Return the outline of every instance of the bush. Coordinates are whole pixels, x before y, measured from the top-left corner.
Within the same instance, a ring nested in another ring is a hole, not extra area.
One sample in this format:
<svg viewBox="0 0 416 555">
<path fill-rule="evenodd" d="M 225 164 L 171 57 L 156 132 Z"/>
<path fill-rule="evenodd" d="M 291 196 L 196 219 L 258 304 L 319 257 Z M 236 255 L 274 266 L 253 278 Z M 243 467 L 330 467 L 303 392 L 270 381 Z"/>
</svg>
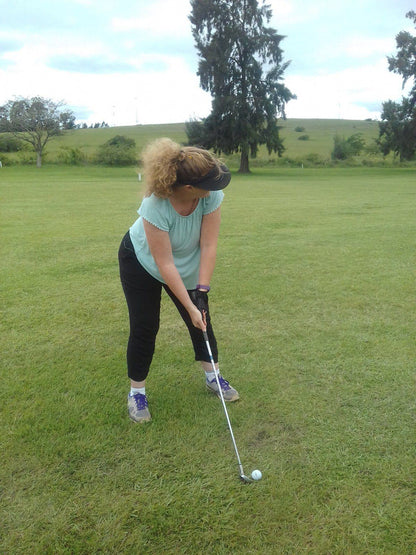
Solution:
<svg viewBox="0 0 416 555">
<path fill-rule="evenodd" d="M 358 156 L 365 147 L 365 141 L 362 137 L 362 133 L 356 133 L 347 138 L 335 135 L 334 140 L 334 148 L 331 154 L 332 160 L 345 160 L 353 156 Z"/>
<path fill-rule="evenodd" d="M 332 152 L 331 153 L 331 158 L 334 160 L 345 160 L 348 156 L 349 155 L 348 150 L 348 145 L 347 145 L 345 137 L 342 137 L 337 134 L 334 138 L 334 147 Z"/>
<path fill-rule="evenodd" d="M 35 152 L 31 151 L 20 151 L 18 155 L 18 163 L 22 165 L 31 165 L 36 164 L 37 158 L 37 156 Z M 45 160 L 48 153 L 44 152 L 41 159 Z"/>
<path fill-rule="evenodd" d="M 136 145 L 135 140 L 119 135 L 117 135 L 99 147 L 97 155 L 97 163 L 110 166 L 128 166 L 137 164 Z"/>
<path fill-rule="evenodd" d="M 309 140 L 309 135 L 305 134 L 306 135 L 302 135 L 298 137 L 298 140 L 307 141 Z"/>
<path fill-rule="evenodd" d="M 298 168 L 301 167 L 305 168 L 318 167 L 326 167 L 332 164 L 331 163 L 330 160 L 322 157 L 316 153 L 310 153 L 306 155 L 301 157 L 291 157 L 285 156 L 274 161 L 275 165 L 279 166 L 290 167 L 294 167 Z"/>
<path fill-rule="evenodd" d="M 24 144 L 21 140 L 14 136 L 6 133 L 0 133 L 0 152 L 17 152 L 23 149 Z"/>
<path fill-rule="evenodd" d="M 376 139 L 373 139 L 373 142 L 365 147 L 365 152 L 370 155 L 377 155 L 381 154 L 381 149 Z"/>
<path fill-rule="evenodd" d="M 136 143 L 134 139 L 128 138 L 124 136 L 120 135 L 117 135 L 111 139 L 104 144 L 110 146 L 125 147 L 129 148 L 132 147 L 136 148 Z"/>
<path fill-rule="evenodd" d="M 328 161 L 321 157 L 319 154 L 315 153 L 309 153 L 304 159 L 304 160 L 307 165 L 320 166 L 326 166 L 328 162 Z"/>
<path fill-rule="evenodd" d="M 349 143 L 350 151 L 352 156 L 358 156 L 362 151 L 365 147 L 365 141 L 362 136 L 362 133 L 358 133 L 351 135 L 347 140 L 348 145 Z"/>
<path fill-rule="evenodd" d="M 299 126 L 298 126 L 295 128 L 295 132 L 301 132 L 305 131 L 305 127 Z"/>
<path fill-rule="evenodd" d="M 0 156 L 0 160 L 2 167 L 13 165 L 13 161 L 7 156 L 3 154 Z"/>
<path fill-rule="evenodd" d="M 86 157 L 84 153 L 78 148 L 74 147 L 61 147 L 57 157 L 58 162 L 62 164 L 73 165 L 79 165 L 86 161 Z"/>
</svg>

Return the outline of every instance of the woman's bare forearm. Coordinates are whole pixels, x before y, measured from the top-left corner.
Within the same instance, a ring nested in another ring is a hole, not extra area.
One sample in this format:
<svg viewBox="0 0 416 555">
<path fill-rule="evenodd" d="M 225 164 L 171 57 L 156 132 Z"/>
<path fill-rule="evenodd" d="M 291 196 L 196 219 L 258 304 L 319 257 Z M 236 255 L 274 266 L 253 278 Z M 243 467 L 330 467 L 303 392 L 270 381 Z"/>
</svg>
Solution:
<svg viewBox="0 0 416 555">
<path fill-rule="evenodd" d="M 205 247 L 201 247 L 201 258 L 198 284 L 209 286 L 214 270 L 216 261 L 217 245 L 215 244 Z"/>
<path fill-rule="evenodd" d="M 201 250 L 201 255 L 199 275 L 199 284 L 209 286 L 214 270 L 216 261 L 217 247 L 221 219 L 220 207 L 217 210 L 203 217 L 201 232 L 200 246 Z"/>
<path fill-rule="evenodd" d="M 188 312 L 194 306 L 190 298 L 186 288 L 174 263 L 163 263 L 157 266 L 162 278 L 166 284 L 173 293 L 178 299 Z"/>
<path fill-rule="evenodd" d="M 181 303 L 187 311 L 191 319 L 194 326 L 204 331 L 206 330 L 206 324 L 204 320 L 204 316 L 198 309 L 192 301 L 185 286 L 175 265 L 171 263 L 161 263 L 158 267 L 163 280 L 175 296 Z"/>
</svg>

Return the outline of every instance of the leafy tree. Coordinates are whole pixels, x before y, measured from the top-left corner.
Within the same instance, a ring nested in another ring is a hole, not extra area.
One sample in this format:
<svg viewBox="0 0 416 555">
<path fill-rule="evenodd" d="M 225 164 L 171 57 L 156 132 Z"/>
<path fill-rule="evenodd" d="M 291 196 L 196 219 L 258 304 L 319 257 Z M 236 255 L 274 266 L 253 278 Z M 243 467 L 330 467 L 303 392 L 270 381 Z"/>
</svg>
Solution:
<svg viewBox="0 0 416 555">
<path fill-rule="evenodd" d="M 392 151 L 395 156 L 399 156 L 400 161 L 411 160 L 414 156 L 416 149 L 416 110 L 411 108 L 409 99 L 403 99 L 401 103 L 390 101 L 383 103 L 383 110 L 381 116 L 381 121 L 379 124 L 379 136 L 378 143 L 383 155 L 387 155 Z"/>
<path fill-rule="evenodd" d="M 337 134 L 337 135 L 334 136 L 334 147 L 332 152 L 331 153 L 331 158 L 334 160 L 343 160 L 347 158 L 346 145 L 346 143 L 345 138 Z"/>
<path fill-rule="evenodd" d="M 396 36 L 397 56 L 388 57 L 389 70 L 402 76 L 404 87 L 409 80 L 413 80 L 413 85 L 407 98 L 403 98 L 401 103 L 397 103 L 390 100 L 384 103 L 379 128 L 379 142 L 382 152 L 386 155 L 392 151 L 399 156 L 401 161 L 414 159 L 416 151 L 416 37 L 406 31 L 402 31 Z M 416 12 L 410 11 L 405 15 L 416 24 Z"/>
<path fill-rule="evenodd" d="M 4 105 L 0 107 L 0 132 L 10 132 L 20 139 L 30 144 L 36 153 L 37 157 L 37 167 L 41 167 L 45 147 L 49 140 L 53 137 L 60 134 L 74 119 L 72 112 L 68 111 L 62 113 L 62 104 L 53 102 L 52 100 L 40 97 L 35 97 L 31 98 L 19 98 L 15 100 L 10 100 Z"/>
<path fill-rule="evenodd" d="M 347 143 L 350 156 L 356 156 L 360 155 L 362 151 L 365 147 L 365 141 L 363 137 L 362 133 L 356 133 L 347 138 L 346 143 Z"/>
<path fill-rule="evenodd" d="M 97 158 L 98 163 L 111 166 L 127 166 L 137 164 L 136 145 L 135 140 L 119 135 L 117 135 L 99 147 Z"/>
<path fill-rule="evenodd" d="M 412 36 L 408 31 L 401 31 L 396 38 L 396 44 L 398 51 L 396 57 L 388 57 L 389 66 L 389 70 L 402 76 L 403 77 L 403 87 L 409 79 L 413 79 L 413 85 L 409 97 L 410 102 L 413 107 L 416 103 L 416 36 Z M 410 10 L 406 15 L 406 17 L 412 20 L 416 27 L 416 12 Z"/>
<path fill-rule="evenodd" d="M 211 115 L 201 121 L 192 121 L 187 125 L 188 139 L 191 144 L 198 144 L 226 154 L 241 152 L 240 172 L 249 172 L 249 155 L 256 156 L 260 144 L 265 144 L 270 152 L 274 151 L 281 155 L 284 150 L 277 123 L 277 115 L 285 116 L 285 104 L 295 96 L 281 82 L 289 62 L 284 63 L 280 43 L 284 37 L 267 25 L 272 15 L 271 7 L 262 1 L 262 5 L 256 0 L 191 0 L 192 11 L 190 17 L 192 31 L 199 57 L 198 73 L 202 89 L 210 92 L 213 98 Z"/>
<path fill-rule="evenodd" d="M 76 119 L 74 113 L 71 111 L 66 111 L 61 113 L 59 117 L 60 119 L 60 124 L 62 129 L 67 130 L 75 129 L 76 128 L 75 119 Z"/>
</svg>

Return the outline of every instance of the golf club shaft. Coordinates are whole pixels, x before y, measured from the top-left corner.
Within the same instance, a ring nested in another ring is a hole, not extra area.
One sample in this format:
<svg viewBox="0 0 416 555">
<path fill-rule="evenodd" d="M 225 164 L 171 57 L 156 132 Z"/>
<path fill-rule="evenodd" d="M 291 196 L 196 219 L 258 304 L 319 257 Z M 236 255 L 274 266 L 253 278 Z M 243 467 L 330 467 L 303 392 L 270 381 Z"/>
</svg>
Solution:
<svg viewBox="0 0 416 555">
<path fill-rule="evenodd" d="M 209 342 L 208 336 L 206 331 L 203 331 L 203 334 L 206 345 L 210 359 L 211 364 L 214 372 L 218 387 L 220 396 L 226 417 L 229 430 L 233 444 L 237 459 L 240 472 L 240 477 L 244 477 L 244 473 L 240 458 L 237 447 L 228 413 L 223 395 L 219 378 L 218 370 L 216 368 L 212 353 Z"/>
</svg>

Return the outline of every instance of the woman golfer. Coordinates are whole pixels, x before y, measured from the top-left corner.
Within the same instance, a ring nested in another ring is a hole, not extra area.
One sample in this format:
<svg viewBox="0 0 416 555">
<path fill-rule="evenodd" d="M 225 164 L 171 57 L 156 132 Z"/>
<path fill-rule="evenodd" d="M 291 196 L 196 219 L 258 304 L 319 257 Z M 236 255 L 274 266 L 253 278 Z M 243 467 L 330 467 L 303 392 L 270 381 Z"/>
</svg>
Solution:
<svg viewBox="0 0 416 555">
<path fill-rule="evenodd" d="M 138 213 L 139 217 L 122 240 L 119 251 L 120 276 L 129 311 L 130 331 L 127 349 L 127 364 L 131 387 L 128 399 L 128 411 L 130 418 L 138 423 L 151 420 L 144 384 L 153 358 L 156 337 L 159 327 L 161 292 L 163 287 L 176 306 L 189 331 L 195 354 L 195 360 L 200 361 L 206 376 L 206 387 L 219 396 L 218 387 L 207 350 L 202 331 L 207 332 L 215 363 L 218 370 L 218 350 L 210 319 L 207 294 L 210 289 L 210 281 L 214 270 L 220 224 L 220 208 L 224 195 L 222 191 L 228 184 L 231 178 L 229 170 L 204 149 L 193 147 L 182 147 L 169 139 L 159 139 L 150 144 L 142 155 L 147 189 Z M 239 397 L 238 392 L 220 375 L 219 379 L 225 401 L 236 401 Z"/>
</svg>

